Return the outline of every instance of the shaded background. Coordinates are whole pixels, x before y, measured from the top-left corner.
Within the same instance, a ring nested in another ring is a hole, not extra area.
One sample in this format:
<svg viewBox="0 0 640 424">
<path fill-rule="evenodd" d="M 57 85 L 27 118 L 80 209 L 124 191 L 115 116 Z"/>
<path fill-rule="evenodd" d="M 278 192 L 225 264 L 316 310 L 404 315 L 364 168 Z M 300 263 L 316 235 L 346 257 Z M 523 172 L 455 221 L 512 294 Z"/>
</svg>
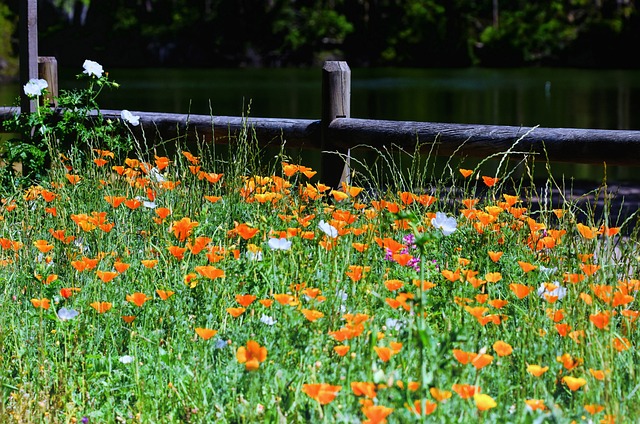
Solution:
<svg viewBox="0 0 640 424">
<path fill-rule="evenodd" d="M 640 37 L 639 14 L 634 0 L 546 0 L 533 2 L 522 0 L 156 0 L 40 0 L 39 5 L 40 56 L 55 56 L 62 66 L 76 66 L 89 56 L 110 67 L 272 67 L 311 66 L 329 58 L 346 59 L 352 67 L 385 66 L 418 67 L 514 66 L 537 65 L 621 68 L 637 66 L 637 41 Z M 0 70 L 6 77 L 15 71 L 15 54 L 18 42 L 15 31 L 18 0 L 0 0 Z"/>
</svg>

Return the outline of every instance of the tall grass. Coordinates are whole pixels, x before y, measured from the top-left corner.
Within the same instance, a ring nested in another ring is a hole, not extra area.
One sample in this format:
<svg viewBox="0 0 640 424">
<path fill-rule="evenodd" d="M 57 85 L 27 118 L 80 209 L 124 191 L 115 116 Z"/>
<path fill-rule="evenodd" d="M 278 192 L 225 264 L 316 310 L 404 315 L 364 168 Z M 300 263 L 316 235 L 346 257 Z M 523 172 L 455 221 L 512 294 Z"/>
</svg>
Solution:
<svg viewBox="0 0 640 424">
<path fill-rule="evenodd" d="M 437 174 L 433 156 L 389 148 L 370 163 L 354 161 L 351 184 L 333 190 L 322 186 L 312 171 L 286 157 L 283 149 L 272 161 L 262 155 L 249 126 L 223 154 L 204 140 L 167 158 L 140 145 L 127 161 L 96 149 L 64 151 L 66 159 L 56 162 L 41 185 L 4 194 L 1 207 L 0 378 L 2 385 L 0 419 L 4 422 L 376 422 L 509 422 L 576 421 L 633 422 L 640 413 L 637 346 L 638 236 L 636 215 L 621 223 L 611 216 L 595 217 L 580 199 L 567 199 L 559 206 L 543 200 L 534 211 L 528 203 L 561 184 L 550 176 L 543 188 L 531 184 L 533 161 L 501 162 L 495 175 L 483 175 L 483 163 L 463 175 L 464 161 L 451 157 Z M 456 220 L 455 229 L 448 223 L 436 211 Z M 622 240 L 617 225 L 629 234 Z M 538 375 L 536 365 L 548 371 Z M 518 177 L 516 166 L 526 170 Z"/>
</svg>

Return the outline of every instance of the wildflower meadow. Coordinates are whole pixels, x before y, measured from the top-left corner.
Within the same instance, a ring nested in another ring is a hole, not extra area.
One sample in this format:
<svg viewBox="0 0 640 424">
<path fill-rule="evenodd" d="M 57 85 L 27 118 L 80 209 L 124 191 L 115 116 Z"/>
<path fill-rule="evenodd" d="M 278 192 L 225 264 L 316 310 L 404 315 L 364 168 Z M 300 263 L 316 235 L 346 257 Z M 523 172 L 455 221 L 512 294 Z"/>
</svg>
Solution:
<svg viewBox="0 0 640 424">
<path fill-rule="evenodd" d="M 559 205 L 530 203 L 535 187 L 527 186 L 511 161 L 503 159 L 490 174 L 483 163 L 466 170 L 463 159 L 450 158 L 442 172 L 433 173 L 427 159 L 415 153 L 406 167 L 383 151 L 377 164 L 355 168 L 351 180 L 338 187 L 325 186 L 313 170 L 281 150 L 275 155 L 264 156 L 248 128 L 226 151 L 204 141 L 191 145 L 177 139 L 168 153 L 133 137 L 137 116 L 124 110 L 121 121 L 78 126 L 70 116 L 64 126 L 38 121 L 43 171 L 29 184 L 6 176 L 0 209 L 0 418 L 1 422 L 82 423 L 342 422 L 346 423 L 463 422 L 636 422 L 640 414 L 637 329 L 640 252 L 635 214 L 620 223 L 615 217 L 596 216 L 588 203 L 567 200 Z M 99 89 L 114 86 L 98 64 L 90 62 L 80 77 L 89 82 L 89 92 L 74 98 L 93 108 Z M 36 98 L 47 88 L 37 80 L 24 89 Z M 387 169 L 387 178 L 373 174 L 379 165 Z M 66 145 L 61 135 L 77 137 Z"/>
</svg>

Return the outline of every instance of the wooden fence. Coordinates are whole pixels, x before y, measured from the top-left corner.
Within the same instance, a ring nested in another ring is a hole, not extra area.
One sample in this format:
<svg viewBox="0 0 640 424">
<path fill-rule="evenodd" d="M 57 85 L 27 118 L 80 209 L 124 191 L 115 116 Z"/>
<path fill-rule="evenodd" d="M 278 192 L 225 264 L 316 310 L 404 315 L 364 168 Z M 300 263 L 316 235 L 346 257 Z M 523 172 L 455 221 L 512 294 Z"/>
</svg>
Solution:
<svg viewBox="0 0 640 424">
<path fill-rule="evenodd" d="M 219 117 L 136 111 L 131 113 L 140 116 L 140 131 L 144 130 L 147 135 L 157 134 L 166 140 L 179 135 L 189 138 L 196 135 L 220 142 L 231 142 L 248 125 L 262 143 L 285 140 L 288 146 L 319 149 L 323 152 L 320 171 L 324 181 L 334 184 L 340 177 L 345 161 L 333 152 L 345 153 L 349 147 L 364 145 L 378 148 L 394 144 L 412 151 L 418 142 L 436 154 L 448 156 L 453 154 L 474 157 L 486 157 L 495 153 L 530 154 L 536 159 L 563 162 L 636 166 L 640 165 L 640 131 L 500 126 L 358 119 L 350 117 L 351 72 L 346 62 L 330 61 L 324 64 L 322 71 L 322 118 L 317 120 L 275 118 L 263 118 Z M 21 44 L 21 84 L 38 75 L 36 0 L 22 0 L 21 5 L 21 41 L 28 40 Z M 51 68 L 57 66 L 55 60 L 40 58 L 40 77 L 52 79 L 51 75 L 58 75 Z M 19 108 L 0 108 L 0 123 L 11 114 L 20 112 Z M 22 110 L 35 111 L 35 104 L 23 95 L 21 105 Z M 120 111 L 102 110 L 103 116 L 112 119 L 120 119 Z M 58 88 L 57 81 L 51 80 L 48 85 Z"/>
</svg>

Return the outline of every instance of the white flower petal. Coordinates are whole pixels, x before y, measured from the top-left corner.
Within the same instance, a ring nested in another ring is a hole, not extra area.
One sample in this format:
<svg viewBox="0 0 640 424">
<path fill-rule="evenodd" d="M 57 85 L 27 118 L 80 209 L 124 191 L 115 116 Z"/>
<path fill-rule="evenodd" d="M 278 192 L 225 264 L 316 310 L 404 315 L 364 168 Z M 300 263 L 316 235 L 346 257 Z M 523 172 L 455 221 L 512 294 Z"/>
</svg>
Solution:
<svg viewBox="0 0 640 424">
<path fill-rule="evenodd" d="M 436 212 L 436 217 L 432 218 L 431 222 L 434 228 L 440 229 L 442 231 L 443 235 L 447 236 L 451 234 L 456 231 L 457 227 L 457 222 L 455 217 L 449 217 L 444 213 L 440 212 Z"/>
<path fill-rule="evenodd" d="M 138 126 L 139 124 L 140 116 L 134 115 L 129 111 L 127 110 L 122 110 L 121 113 L 121 119 L 126 122 L 133 126 Z"/>
<path fill-rule="evenodd" d="M 125 355 L 121 357 L 120 356 L 119 360 L 121 363 L 126 364 L 132 363 L 134 361 L 134 357 L 129 355 Z"/>
<path fill-rule="evenodd" d="M 269 247 L 273 250 L 290 250 L 291 248 L 292 242 L 288 240 L 285 238 L 280 238 L 278 239 L 274 238 L 270 238 L 268 242 Z"/>
<path fill-rule="evenodd" d="M 262 315 L 260 319 L 261 322 L 266 325 L 272 326 L 272 325 L 276 324 L 277 321 L 272 317 L 266 315 Z"/>
<path fill-rule="evenodd" d="M 328 223 L 327 223 L 323 220 L 321 220 L 318 225 L 318 228 L 323 231 L 326 235 L 332 238 L 336 238 L 338 235 L 338 230 L 334 227 Z"/>
<path fill-rule="evenodd" d="M 78 311 L 73 309 L 69 309 L 65 307 L 62 307 L 57 313 L 58 318 L 62 321 L 67 321 L 73 319 L 79 315 Z"/>
<path fill-rule="evenodd" d="M 90 76 L 94 76 L 98 78 L 102 77 L 103 73 L 103 66 L 94 61 L 89 60 L 85 60 L 83 64 L 84 71 L 82 72 Z"/>
<path fill-rule="evenodd" d="M 24 91 L 27 96 L 41 96 L 44 89 L 48 88 L 48 84 L 46 80 L 42 79 L 30 79 L 23 87 Z"/>
</svg>

